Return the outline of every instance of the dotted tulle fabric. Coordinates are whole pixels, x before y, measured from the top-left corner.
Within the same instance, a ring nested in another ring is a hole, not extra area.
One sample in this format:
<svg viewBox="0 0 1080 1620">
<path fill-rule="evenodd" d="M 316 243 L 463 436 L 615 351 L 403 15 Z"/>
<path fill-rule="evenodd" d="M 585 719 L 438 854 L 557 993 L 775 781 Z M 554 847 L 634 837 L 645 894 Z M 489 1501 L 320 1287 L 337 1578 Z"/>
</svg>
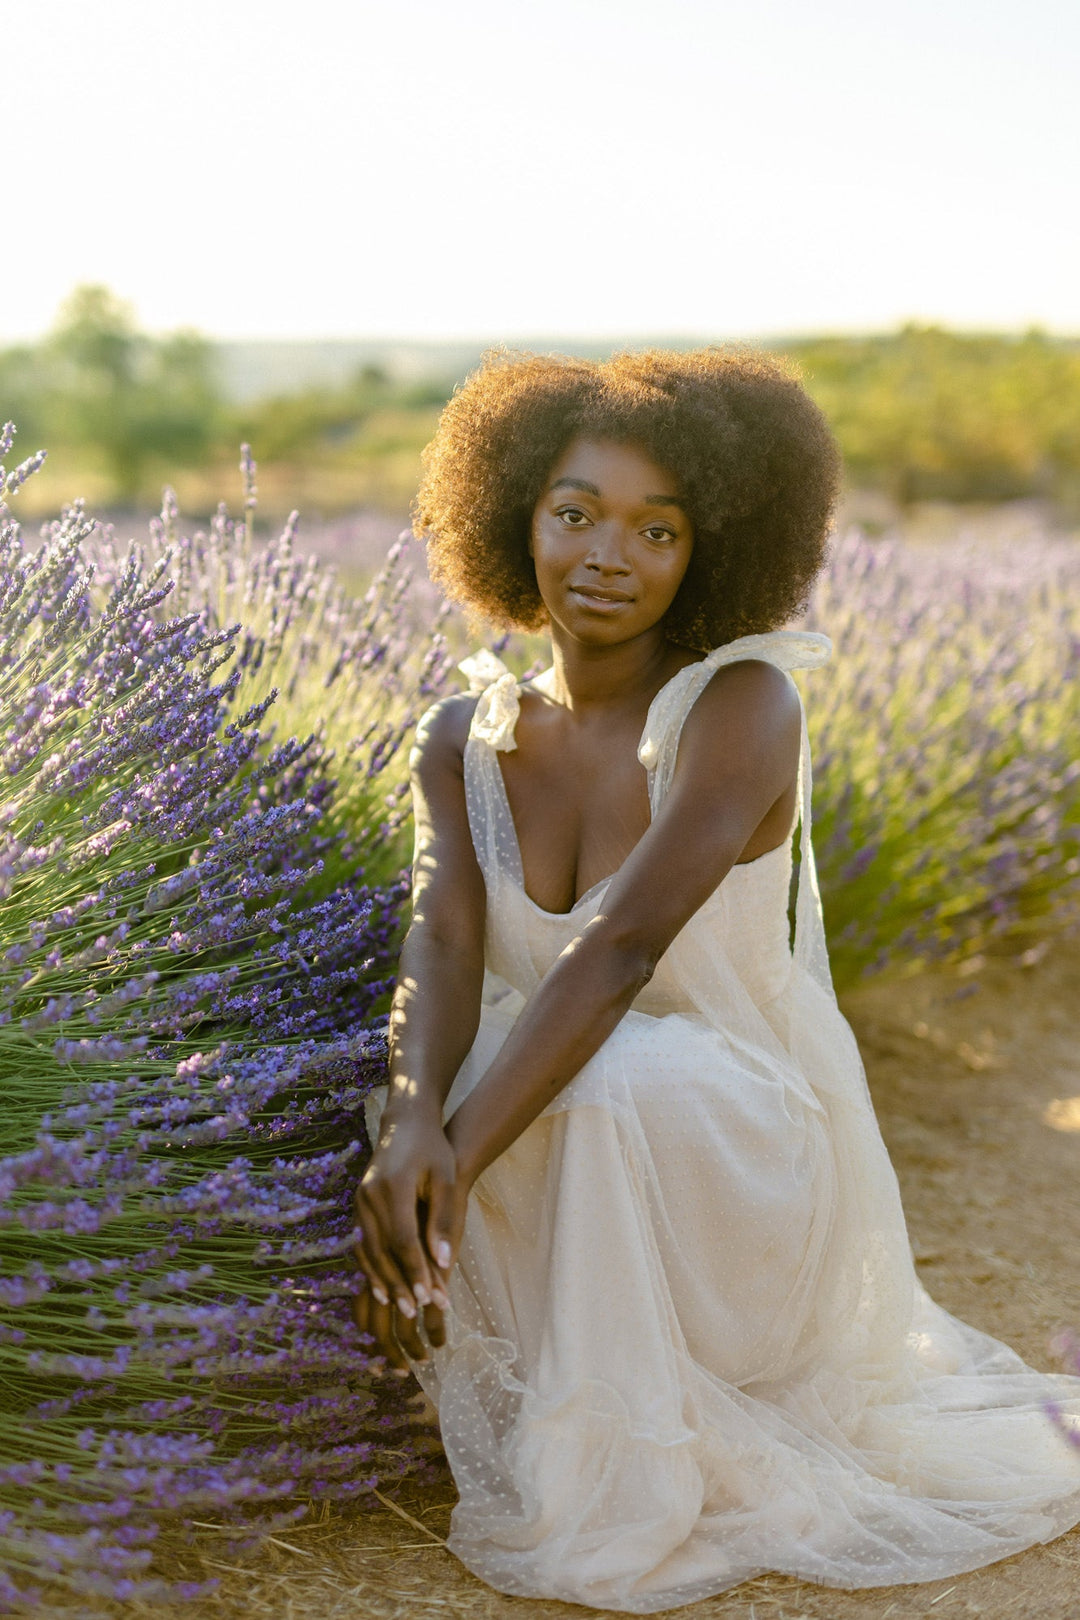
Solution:
<svg viewBox="0 0 1080 1620">
<path fill-rule="evenodd" d="M 1080 1431 L 1080 1379 L 1033 1372 L 1010 1349 L 937 1308 L 916 1279 L 896 1182 L 873 1113 L 857 1046 L 832 989 L 810 837 L 811 765 L 804 713 L 800 775 L 800 871 L 793 947 L 787 921 L 792 843 L 733 869 L 669 948 L 650 984 L 592 1060 L 474 1185 L 460 1259 L 449 1284 L 448 1343 L 414 1370 L 434 1404 L 459 1495 L 448 1546 L 477 1575 L 502 1592 L 643 1614 L 693 1602 L 768 1570 L 847 1588 L 929 1580 L 980 1567 L 1080 1523 L 1080 1456 L 1049 1422 L 1044 1404 L 1052 1399 Z M 524 894 L 520 856 L 497 753 L 514 745 L 517 683 L 488 652 L 465 666 L 480 696 L 464 761 L 468 816 L 487 891 L 486 976 L 480 1034 L 445 1103 L 447 1119 L 484 1073 L 526 1001 L 565 946 L 602 904 L 606 883 L 595 886 L 566 916 L 545 913 Z M 640 747 L 654 813 L 669 785 L 686 713 L 722 663 L 760 657 L 786 670 L 823 664 L 831 650 L 827 637 L 801 631 L 740 638 L 681 671 L 654 699 Z M 386 1091 L 370 1099 L 369 1127 L 376 1129 Z"/>
</svg>

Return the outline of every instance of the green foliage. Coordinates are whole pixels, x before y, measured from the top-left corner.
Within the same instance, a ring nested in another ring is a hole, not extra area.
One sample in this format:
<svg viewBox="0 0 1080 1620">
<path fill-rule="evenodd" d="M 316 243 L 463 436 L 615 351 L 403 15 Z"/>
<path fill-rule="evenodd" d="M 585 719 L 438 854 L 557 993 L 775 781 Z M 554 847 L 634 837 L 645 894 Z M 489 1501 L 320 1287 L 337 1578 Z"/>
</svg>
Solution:
<svg viewBox="0 0 1080 1620">
<path fill-rule="evenodd" d="M 186 486 L 185 502 L 207 511 L 216 480 L 240 439 L 252 443 L 263 466 L 265 496 L 277 513 L 299 503 L 329 511 L 367 504 L 402 512 L 417 486 L 420 453 L 454 384 L 453 377 L 397 378 L 375 365 L 361 366 L 343 384 L 306 386 L 241 405 L 229 404 L 218 383 L 214 346 L 191 332 L 155 339 L 139 331 L 130 309 L 102 287 L 77 288 L 44 342 L 0 351 L 0 416 L 19 419 L 25 439 L 50 442 L 80 477 L 96 471 L 96 500 L 149 503 L 167 469 L 204 468 L 207 490 L 194 480 Z M 880 488 L 904 506 L 914 500 L 988 501 L 1036 495 L 1080 511 L 1080 344 L 1033 330 L 1019 336 L 970 334 L 910 325 L 888 335 L 794 339 L 779 346 L 802 366 L 807 387 L 825 411 L 839 439 L 851 485 Z"/>
<path fill-rule="evenodd" d="M 47 388 L 43 386 L 42 359 L 38 350 L 27 344 L 0 351 L 0 417 L 19 420 L 26 442 L 39 442 L 48 436 L 50 420 L 50 403 Z"/>
<path fill-rule="evenodd" d="M 103 287 L 85 286 L 78 288 L 61 310 L 57 324 L 33 360 L 40 367 L 37 389 L 40 431 L 55 430 L 62 441 L 98 450 L 109 470 L 117 497 L 136 499 L 144 484 L 148 467 L 154 457 L 166 457 L 187 466 L 204 459 L 219 427 L 220 405 L 214 380 L 212 345 L 192 332 L 179 332 L 157 341 L 137 331 L 131 311 Z M 32 388 L 30 418 L 35 415 Z"/>
<path fill-rule="evenodd" d="M 806 384 L 828 417 L 839 440 L 851 484 L 880 487 L 902 504 L 921 499 L 988 501 L 1036 495 L 1075 505 L 1080 497 L 1080 347 L 1033 330 L 1020 337 L 964 335 L 934 327 L 907 326 L 893 335 L 865 338 L 821 338 L 790 343 L 784 348 L 804 369 Z"/>
<path fill-rule="evenodd" d="M 309 387 L 293 394 L 272 396 L 242 407 L 233 414 L 231 438 L 239 437 L 258 446 L 263 462 L 294 459 L 317 453 L 321 448 L 353 437 L 373 413 L 400 402 L 403 391 L 410 401 L 416 390 L 400 390 L 378 366 L 366 365 L 359 368 L 344 387 Z"/>
</svg>

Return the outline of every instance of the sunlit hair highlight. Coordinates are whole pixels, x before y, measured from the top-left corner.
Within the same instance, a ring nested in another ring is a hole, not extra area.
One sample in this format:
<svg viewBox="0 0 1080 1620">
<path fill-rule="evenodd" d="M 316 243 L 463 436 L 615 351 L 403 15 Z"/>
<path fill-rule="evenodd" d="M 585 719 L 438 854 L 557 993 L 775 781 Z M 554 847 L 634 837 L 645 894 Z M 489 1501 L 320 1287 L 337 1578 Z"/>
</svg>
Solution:
<svg viewBox="0 0 1080 1620">
<path fill-rule="evenodd" d="M 619 353 L 606 362 L 502 351 L 490 351 L 446 406 L 423 458 L 423 477 L 414 508 L 414 531 L 427 541 L 431 574 L 448 596 L 499 627 L 540 630 L 547 622 L 528 549 L 532 515 L 550 469 L 571 440 L 582 437 L 637 444 L 677 479 L 693 525 L 694 547 L 689 568 L 665 621 L 668 636 L 681 644 L 701 651 L 741 635 L 776 629 L 801 613 L 822 563 L 839 479 L 840 457 L 824 416 L 802 387 L 794 367 L 772 355 L 741 348 L 709 348 L 683 353 L 661 350 Z"/>
</svg>

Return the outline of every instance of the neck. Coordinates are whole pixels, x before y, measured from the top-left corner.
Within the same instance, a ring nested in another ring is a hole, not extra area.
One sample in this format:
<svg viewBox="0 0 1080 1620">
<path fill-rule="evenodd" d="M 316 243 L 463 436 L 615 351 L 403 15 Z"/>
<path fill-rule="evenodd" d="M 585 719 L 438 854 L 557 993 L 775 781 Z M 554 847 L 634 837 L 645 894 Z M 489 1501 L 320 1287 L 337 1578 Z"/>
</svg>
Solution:
<svg viewBox="0 0 1080 1620">
<path fill-rule="evenodd" d="M 587 647 L 564 636 L 557 626 L 552 630 L 552 670 L 546 684 L 549 695 L 572 712 L 635 698 L 652 690 L 667 674 L 673 663 L 685 661 L 657 627 L 626 643 L 605 647 Z"/>
</svg>

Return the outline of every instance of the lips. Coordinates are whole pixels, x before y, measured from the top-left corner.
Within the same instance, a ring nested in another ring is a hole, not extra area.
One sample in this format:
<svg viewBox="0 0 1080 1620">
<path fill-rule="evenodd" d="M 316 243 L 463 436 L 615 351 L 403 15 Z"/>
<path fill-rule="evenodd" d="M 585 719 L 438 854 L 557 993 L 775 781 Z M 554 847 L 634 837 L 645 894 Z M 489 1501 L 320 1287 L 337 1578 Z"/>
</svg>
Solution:
<svg viewBox="0 0 1080 1620">
<path fill-rule="evenodd" d="M 571 587 L 571 592 L 585 602 L 611 605 L 633 601 L 632 596 L 628 593 L 596 587 Z"/>
</svg>

